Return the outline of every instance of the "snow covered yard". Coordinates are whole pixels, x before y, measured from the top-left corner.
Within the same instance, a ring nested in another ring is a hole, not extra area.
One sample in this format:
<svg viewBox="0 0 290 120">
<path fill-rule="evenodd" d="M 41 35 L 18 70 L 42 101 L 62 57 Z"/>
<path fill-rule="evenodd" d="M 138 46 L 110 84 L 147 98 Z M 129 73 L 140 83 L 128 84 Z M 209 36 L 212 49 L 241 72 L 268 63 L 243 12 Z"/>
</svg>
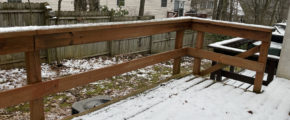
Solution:
<svg viewBox="0 0 290 120">
<path fill-rule="evenodd" d="M 290 81 L 282 78 L 276 78 L 268 87 L 264 87 L 264 90 L 262 94 L 256 94 L 250 91 L 251 85 L 239 82 L 235 82 L 232 80 L 225 80 L 225 83 L 217 82 L 204 78 L 196 77 L 192 75 L 179 79 L 174 79 L 160 86 L 147 91 L 137 96 L 134 96 L 91 113 L 72 119 L 75 120 L 128 120 L 185 120 L 191 119 L 206 120 L 290 120 Z M 240 74 L 252 74 L 253 72 L 249 71 L 245 71 Z"/>
<path fill-rule="evenodd" d="M 75 102 L 84 99 L 92 97 L 98 95 L 108 95 L 114 98 L 124 96 L 145 86 L 148 86 L 170 77 L 172 72 L 172 61 L 162 63 L 150 66 L 107 79 L 98 81 L 85 86 L 74 88 L 70 90 L 45 97 L 44 99 L 45 103 L 46 119 L 50 120 L 59 119 L 71 115 L 71 105 Z M 143 57 L 143 55 L 137 54 L 133 55 L 129 55 L 113 57 L 102 56 L 86 59 L 79 59 L 65 60 L 61 61 L 62 65 L 58 68 L 56 64 L 51 64 L 42 63 L 42 75 L 44 81 L 52 80 L 59 77 L 80 73 L 109 66 L 115 64 L 116 64 Z M 0 91 L 3 91 L 19 87 L 26 85 L 26 70 L 23 68 L 16 68 L 14 69 L 4 70 L 0 70 Z M 25 103 L 20 105 L 9 107 L 5 109 L 0 109 L 0 120 L 15 119 L 15 120 L 22 119 L 29 119 L 29 104 Z M 189 57 L 184 57 L 182 64 L 182 72 L 190 72 L 192 68 L 192 62 L 193 58 Z M 205 60 L 203 62 L 203 66 L 208 66 L 210 65 L 209 61 Z"/>
</svg>

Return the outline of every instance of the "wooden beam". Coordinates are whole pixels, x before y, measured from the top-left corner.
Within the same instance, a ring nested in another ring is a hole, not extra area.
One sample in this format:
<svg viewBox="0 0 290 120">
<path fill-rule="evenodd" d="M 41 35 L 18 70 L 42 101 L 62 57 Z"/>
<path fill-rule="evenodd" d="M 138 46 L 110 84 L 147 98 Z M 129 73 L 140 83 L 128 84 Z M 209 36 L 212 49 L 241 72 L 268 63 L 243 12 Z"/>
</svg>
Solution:
<svg viewBox="0 0 290 120">
<path fill-rule="evenodd" d="M 225 35 L 236 37 L 240 37 L 252 40 L 269 41 L 271 41 L 265 38 L 268 38 L 270 36 L 272 31 L 270 32 L 271 29 L 265 29 L 268 30 L 267 32 L 259 30 L 257 30 L 247 29 L 246 27 L 242 28 L 239 28 L 235 26 L 229 25 L 225 26 L 217 24 L 214 24 L 209 22 L 205 23 L 199 22 L 193 22 L 192 25 L 192 30 L 206 32 Z"/>
<path fill-rule="evenodd" d="M 20 52 L 24 52 L 33 51 L 34 49 L 34 42 L 33 37 L 22 37 L 24 36 L 20 37 L 6 38 L 0 38 L 0 55 L 7 54 L 15 53 Z"/>
<path fill-rule="evenodd" d="M 200 58 L 196 57 L 194 57 L 193 72 L 194 75 L 200 75 L 201 60 Z M 203 45 L 204 37 L 204 32 L 202 32 L 198 31 L 197 33 L 196 44 L 195 48 L 198 49 L 202 49 Z"/>
<path fill-rule="evenodd" d="M 184 30 L 180 30 L 182 31 L 177 31 L 176 36 L 175 45 L 175 49 L 179 49 L 183 47 L 183 42 Z M 180 73 L 181 61 L 181 57 L 179 58 L 174 59 L 173 68 L 173 75 L 179 74 Z"/>
<path fill-rule="evenodd" d="M 163 33 L 176 31 L 181 30 L 189 29 L 189 27 L 191 23 L 181 23 L 175 24 L 174 23 L 170 24 L 150 25 L 143 26 L 125 27 L 111 28 L 84 31 L 69 32 L 52 34 L 42 35 L 37 35 L 36 38 L 36 48 L 37 50 L 42 49 L 58 47 L 65 46 L 82 44 L 98 42 L 103 41 L 117 40 L 121 39 L 132 38 L 142 36 L 146 36 Z"/>
<path fill-rule="evenodd" d="M 66 90 L 79 86 L 85 85 L 89 83 L 93 82 L 124 73 L 141 68 L 158 63 L 170 60 L 171 59 L 178 58 L 186 55 L 187 48 L 182 48 L 184 49 L 179 49 L 175 50 L 146 57 L 119 64 L 108 67 L 95 70 L 66 77 L 44 82 L 34 84 L 2 92 L 0 92 L 0 108 L 7 107 L 13 105 L 14 105 L 27 101 L 35 100 L 47 95 Z M 14 99 L 16 98 L 22 98 L 20 99 Z"/>
<path fill-rule="evenodd" d="M 187 54 L 194 57 L 203 58 L 215 61 L 219 63 L 230 65 L 243 68 L 248 69 L 255 71 L 263 72 L 266 69 L 262 66 L 264 66 L 264 64 L 259 62 L 248 60 L 233 56 L 226 55 L 218 53 L 208 51 L 200 49 L 192 48 L 186 48 L 188 49 Z"/>
<path fill-rule="evenodd" d="M 259 57 L 258 62 L 263 64 L 264 65 L 260 67 L 264 70 L 262 71 L 256 71 L 256 76 L 255 78 L 253 91 L 257 93 L 260 93 L 261 91 L 263 79 L 266 66 L 267 58 L 268 54 L 268 50 L 270 46 L 270 42 L 262 42 L 261 46 L 260 53 Z M 270 38 L 272 37 L 268 38 L 268 39 L 272 39 Z"/>
<path fill-rule="evenodd" d="M 41 69 L 40 58 L 39 51 L 36 51 L 32 52 L 26 52 L 25 55 L 25 59 L 27 71 L 27 81 L 28 85 L 42 82 L 41 77 Z M 44 107 L 43 98 L 36 98 L 38 99 L 30 100 L 30 119 L 33 120 L 44 120 Z M 18 97 L 14 98 L 15 99 Z"/>
<path fill-rule="evenodd" d="M 205 70 L 201 71 L 201 74 L 199 75 L 203 76 L 216 71 L 221 69 L 226 66 L 227 66 L 227 65 L 219 63 Z M 259 52 L 260 46 L 255 46 L 257 47 L 252 48 L 249 50 L 245 52 L 241 53 L 237 55 L 236 56 L 236 57 L 245 58 L 249 57 L 253 55 L 258 52 Z"/>
</svg>

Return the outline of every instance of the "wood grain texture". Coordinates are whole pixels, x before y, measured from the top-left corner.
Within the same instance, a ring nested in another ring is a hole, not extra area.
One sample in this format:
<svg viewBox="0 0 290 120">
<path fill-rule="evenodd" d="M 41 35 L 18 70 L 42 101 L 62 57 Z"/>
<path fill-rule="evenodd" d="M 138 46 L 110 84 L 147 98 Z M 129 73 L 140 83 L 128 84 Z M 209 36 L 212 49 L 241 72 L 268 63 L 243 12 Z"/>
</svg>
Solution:
<svg viewBox="0 0 290 120">
<path fill-rule="evenodd" d="M 273 31 L 269 32 L 271 30 L 265 29 L 269 31 L 268 32 L 255 30 L 249 29 L 240 28 L 229 25 L 228 26 L 224 26 L 219 24 L 203 23 L 202 22 L 200 23 L 192 23 L 192 30 L 194 30 L 199 31 L 212 33 L 226 35 L 236 37 L 240 37 L 252 40 L 265 41 L 269 41 L 269 40 L 265 38 L 267 38 L 270 36 L 272 35 L 270 33 Z"/>
<path fill-rule="evenodd" d="M 73 88 L 79 86 L 85 85 L 89 83 L 93 82 L 124 73 L 141 68 L 158 63 L 172 59 L 181 57 L 186 55 L 186 48 L 182 48 L 184 49 L 179 49 L 167 52 L 154 55 L 147 57 L 134 60 L 120 64 L 115 65 L 108 67 L 95 70 L 62 78 L 45 82 L 37 83 L 19 88 L 2 92 L 0 92 L 0 108 L 18 104 L 27 101 L 35 100 L 47 95 L 54 93 L 59 92 Z M 22 98 L 20 99 L 14 99 L 16 98 Z"/>
<path fill-rule="evenodd" d="M 257 93 L 260 93 L 261 92 L 263 79 L 266 66 L 267 58 L 268 54 L 268 50 L 270 46 L 270 42 L 262 42 L 260 50 L 260 53 L 258 61 L 260 63 L 264 65 L 262 66 L 261 67 L 262 71 L 256 71 L 256 76 L 255 78 L 253 91 Z M 272 37 L 268 38 L 268 39 L 272 39 L 270 38 Z"/>
<path fill-rule="evenodd" d="M 37 83 L 41 83 L 42 82 L 41 75 L 41 70 L 40 57 L 39 52 L 41 51 L 35 51 L 33 52 L 27 52 L 25 53 L 26 61 L 27 77 L 27 81 L 28 85 Z M 44 107 L 43 98 L 36 98 L 38 99 L 30 100 L 29 105 L 30 103 L 30 119 L 33 120 L 44 120 Z"/>
<path fill-rule="evenodd" d="M 128 27 L 108 28 L 104 29 L 96 28 L 96 30 L 89 30 L 79 31 L 73 32 L 61 33 L 46 35 L 37 35 L 36 40 L 36 49 L 41 49 L 73 45 L 84 44 L 103 41 L 117 40 L 121 39 L 138 37 L 141 36 L 146 36 L 163 33 L 175 31 L 188 29 L 189 24 L 191 23 L 182 23 L 174 24 L 173 23 L 169 24 L 154 25 L 138 26 Z M 111 34 L 113 33 L 114 35 Z"/>
<path fill-rule="evenodd" d="M 24 52 L 33 51 L 34 49 L 34 40 L 32 36 L 28 37 L 21 37 L 5 38 L 0 38 L 0 55 L 7 54 L 15 53 L 20 52 Z"/>
<path fill-rule="evenodd" d="M 196 40 L 195 47 L 197 49 L 202 49 L 204 40 L 204 32 L 202 32 L 198 31 Z M 194 59 L 193 70 L 193 74 L 196 75 L 200 75 L 201 60 L 201 58 L 199 58 L 195 57 Z"/>
<path fill-rule="evenodd" d="M 195 57 L 207 59 L 215 61 L 219 63 L 230 65 L 243 68 L 248 69 L 255 71 L 263 72 L 264 71 L 263 66 L 264 68 L 264 64 L 259 62 L 248 60 L 241 58 L 233 56 L 226 55 L 218 53 L 208 51 L 194 48 L 188 48 L 188 55 Z"/>
<path fill-rule="evenodd" d="M 183 40 L 184 34 L 184 30 L 180 30 L 182 31 L 177 31 L 176 36 L 175 45 L 175 49 L 179 49 L 183 47 Z M 174 59 L 173 68 L 173 75 L 179 74 L 180 73 L 181 61 L 181 56 L 180 58 L 176 58 Z"/>
<path fill-rule="evenodd" d="M 225 67 L 226 65 L 227 67 L 227 65 L 219 63 L 205 70 L 201 71 L 200 75 L 203 76 L 216 71 L 221 69 Z M 236 57 L 245 58 L 249 57 L 253 55 L 258 52 L 259 52 L 260 46 L 255 46 L 257 47 L 252 48 L 249 50 L 245 52 L 241 53 L 237 55 L 236 56 Z"/>
</svg>

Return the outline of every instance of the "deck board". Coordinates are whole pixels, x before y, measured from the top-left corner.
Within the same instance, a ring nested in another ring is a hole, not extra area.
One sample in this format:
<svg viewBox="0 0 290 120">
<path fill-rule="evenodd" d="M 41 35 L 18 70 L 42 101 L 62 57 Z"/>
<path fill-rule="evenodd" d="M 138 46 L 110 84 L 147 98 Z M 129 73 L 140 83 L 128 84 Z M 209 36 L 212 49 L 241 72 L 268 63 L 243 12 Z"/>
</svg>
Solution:
<svg viewBox="0 0 290 120">
<path fill-rule="evenodd" d="M 290 110 L 290 80 L 280 78 L 276 78 L 268 87 L 264 87 L 264 92 L 261 94 L 256 94 L 245 89 L 249 87 L 249 84 L 238 82 L 229 81 L 233 84 L 219 82 L 215 82 L 206 78 L 201 78 L 191 75 L 180 79 L 174 79 L 157 87 L 136 96 L 131 97 L 86 115 L 74 118 L 74 120 L 119 120 L 166 120 L 164 119 L 172 120 L 195 119 L 208 120 L 213 119 L 217 120 L 232 119 L 238 119 L 271 120 L 275 119 L 280 120 L 289 120 L 290 118 L 289 114 Z M 244 71 L 246 72 L 241 74 L 249 74 L 252 72 Z"/>
</svg>

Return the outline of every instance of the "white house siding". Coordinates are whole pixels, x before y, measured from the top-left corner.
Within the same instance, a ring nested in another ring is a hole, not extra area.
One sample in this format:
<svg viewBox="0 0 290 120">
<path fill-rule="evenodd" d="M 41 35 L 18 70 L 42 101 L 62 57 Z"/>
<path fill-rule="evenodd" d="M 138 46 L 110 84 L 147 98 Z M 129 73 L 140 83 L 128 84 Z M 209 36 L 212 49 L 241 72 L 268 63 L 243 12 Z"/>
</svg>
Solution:
<svg viewBox="0 0 290 120">
<path fill-rule="evenodd" d="M 176 0 L 168 0 L 167 3 L 167 7 L 161 7 L 161 0 L 146 0 L 145 2 L 144 15 L 152 15 L 156 17 L 154 18 L 166 18 L 167 16 L 167 12 L 169 11 L 173 11 L 174 9 L 174 1 Z M 139 12 L 140 0 L 125 0 L 125 6 L 121 7 L 129 11 L 129 15 L 138 15 Z M 100 4 L 108 6 L 109 8 L 118 9 L 117 2 L 117 0 L 100 0 Z M 191 7 L 190 6 L 190 0 L 183 0 L 181 1 L 185 1 L 184 10 L 184 12 L 189 11 Z"/>
<path fill-rule="evenodd" d="M 62 0 L 62 4 L 61 9 L 63 11 L 73 11 L 74 9 L 74 0 Z M 58 6 L 58 0 L 30 0 L 30 2 L 37 3 L 41 3 L 46 2 L 51 6 L 53 10 L 57 10 Z M 6 2 L 9 0 L 0 0 L 0 2 Z M 22 2 L 28 2 L 28 0 L 22 0 Z"/>
<path fill-rule="evenodd" d="M 278 69 L 277 73 L 279 77 L 283 77 L 289 79 L 290 79 L 290 9 L 289 9 L 287 25 L 288 25 L 286 29 L 286 31 L 283 42 L 282 49 L 280 57 L 279 66 L 278 64 Z"/>
<path fill-rule="evenodd" d="M 145 8 L 144 15 L 152 15 L 156 17 L 154 18 L 166 18 L 167 16 L 167 12 L 169 11 L 173 11 L 174 9 L 174 2 L 177 0 L 167 0 L 167 7 L 161 7 L 161 0 L 146 0 L 145 3 Z M 129 15 L 132 15 L 137 16 L 139 12 L 140 0 L 125 0 L 125 6 L 121 7 L 124 9 L 125 9 L 129 11 Z M 73 11 L 74 9 L 74 0 L 62 0 L 62 5 L 61 10 L 64 11 Z M 119 9 L 117 5 L 117 0 L 100 0 L 100 5 L 105 5 L 109 7 L 111 10 L 111 8 L 115 9 Z M 40 2 L 47 2 L 51 6 L 53 10 L 57 10 L 58 4 L 58 0 L 30 0 L 30 1 L 35 3 Z M 185 3 L 184 8 L 184 12 L 189 11 L 191 7 L 190 6 L 191 1 L 189 0 L 178 0 L 180 1 L 184 1 Z M 0 2 L 7 2 L 7 0 L 0 0 Z M 29 0 L 22 0 L 22 2 L 26 2 Z"/>
</svg>

